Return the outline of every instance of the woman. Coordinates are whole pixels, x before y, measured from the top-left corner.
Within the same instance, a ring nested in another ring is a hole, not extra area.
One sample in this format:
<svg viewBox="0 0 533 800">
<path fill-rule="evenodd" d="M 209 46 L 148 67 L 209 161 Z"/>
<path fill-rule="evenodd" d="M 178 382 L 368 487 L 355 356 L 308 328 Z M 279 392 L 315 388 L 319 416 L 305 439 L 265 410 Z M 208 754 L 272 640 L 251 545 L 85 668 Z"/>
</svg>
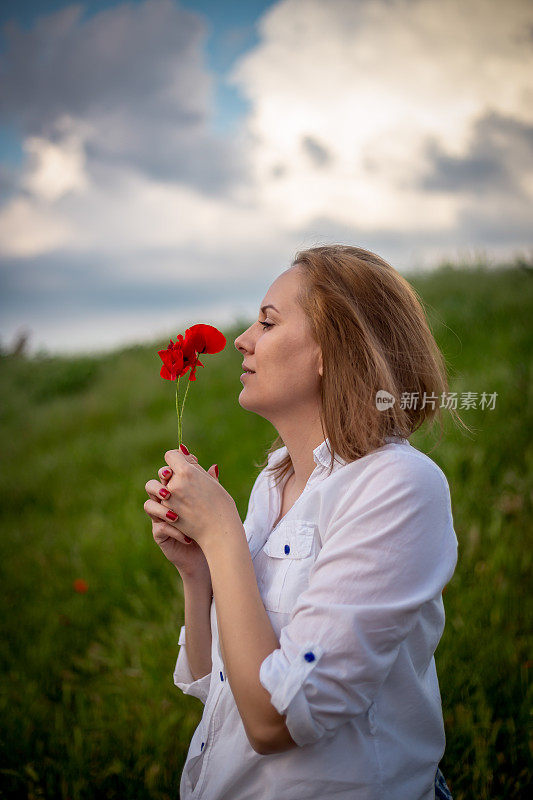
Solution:
<svg viewBox="0 0 533 800">
<path fill-rule="evenodd" d="M 253 486 L 244 524 L 230 495 L 220 486 L 216 464 L 206 472 L 186 449 L 168 451 L 158 480 L 148 480 L 146 510 L 153 522 L 153 536 L 183 578 L 185 610 L 174 682 L 183 692 L 199 698 L 206 707 L 191 741 L 180 784 L 180 800 L 275 800 L 425 800 L 451 796 L 438 766 L 446 745 L 434 653 L 444 629 L 443 589 L 453 575 L 458 555 L 448 484 L 441 469 L 407 440 L 422 423 L 440 417 L 439 399 L 448 389 L 443 359 L 430 331 L 418 296 L 403 277 L 376 254 L 350 246 L 324 246 L 302 251 L 270 287 L 262 303 L 260 318 L 234 341 L 244 360 L 240 406 L 269 420 L 279 433 Z"/>
</svg>

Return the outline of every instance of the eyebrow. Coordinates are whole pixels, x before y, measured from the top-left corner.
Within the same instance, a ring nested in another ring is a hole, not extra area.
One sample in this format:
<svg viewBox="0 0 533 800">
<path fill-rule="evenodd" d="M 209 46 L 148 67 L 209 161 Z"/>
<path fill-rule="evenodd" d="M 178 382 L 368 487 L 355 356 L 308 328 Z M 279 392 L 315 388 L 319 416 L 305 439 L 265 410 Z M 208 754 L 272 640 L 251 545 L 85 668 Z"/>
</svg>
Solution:
<svg viewBox="0 0 533 800">
<path fill-rule="evenodd" d="M 264 313 L 265 313 L 265 309 L 269 308 L 273 308 L 277 313 L 280 313 L 277 308 L 273 305 L 272 304 L 268 304 L 263 306 L 262 306 L 260 310 Z"/>
</svg>

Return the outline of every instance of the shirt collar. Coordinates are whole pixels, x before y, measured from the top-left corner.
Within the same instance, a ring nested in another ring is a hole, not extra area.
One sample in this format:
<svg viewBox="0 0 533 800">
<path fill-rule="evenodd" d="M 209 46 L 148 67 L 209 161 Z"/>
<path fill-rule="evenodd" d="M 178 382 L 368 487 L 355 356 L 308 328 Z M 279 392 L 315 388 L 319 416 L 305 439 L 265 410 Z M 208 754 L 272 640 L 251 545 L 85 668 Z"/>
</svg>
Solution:
<svg viewBox="0 0 533 800">
<path fill-rule="evenodd" d="M 331 457 L 328 437 L 324 441 L 313 450 L 313 458 L 316 464 L 322 466 L 329 468 Z M 278 463 L 284 458 L 288 451 L 287 446 L 284 446 L 272 452 L 267 459 L 270 466 L 273 462 Z M 339 455 L 335 453 L 335 458 L 333 466 L 333 472 L 341 466 L 345 466 L 348 462 Z M 408 441 L 400 436 L 392 435 L 385 438 L 386 443 Z"/>
<path fill-rule="evenodd" d="M 331 453 L 329 443 L 329 438 L 326 438 L 320 445 L 313 450 L 313 457 L 316 464 L 329 467 L 331 459 Z M 335 459 L 333 467 L 334 470 L 341 466 L 345 466 L 347 462 L 342 457 L 335 453 Z"/>
</svg>

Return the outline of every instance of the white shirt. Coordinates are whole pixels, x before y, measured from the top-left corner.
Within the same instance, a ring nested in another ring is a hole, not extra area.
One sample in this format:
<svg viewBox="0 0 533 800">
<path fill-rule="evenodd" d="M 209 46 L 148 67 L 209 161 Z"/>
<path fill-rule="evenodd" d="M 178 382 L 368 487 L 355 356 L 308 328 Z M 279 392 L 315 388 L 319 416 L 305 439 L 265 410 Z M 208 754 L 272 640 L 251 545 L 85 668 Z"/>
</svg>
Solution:
<svg viewBox="0 0 533 800">
<path fill-rule="evenodd" d="M 261 662 L 259 678 L 298 746 L 281 753 L 262 755 L 254 751 L 248 740 L 227 679 L 219 645 L 215 602 L 211 604 L 212 672 L 194 682 L 188 665 L 183 625 L 173 683 L 185 693 L 200 698 L 206 707 L 191 740 L 180 783 L 180 800 L 328 800 L 434 800 L 434 776 L 446 744 L 434 654 L 445 624 L 442 590 L 454 574 L 458 544 L 453 525 L 449 487 L 442 469 L 405 439 L 389 436 L 385 445 L 351 463 L 337 456 L 331 475 L 327 475 L 330 457 L 328 438 L 312 452 L 316 466 L 298 500 L 272 531 L 281 509 L 281 486 L 273 487 L 273 476 L 262 471 L 254 482 L 244 525 L 260 593 L 280 646 Z M 268 455 L 268 467 L 287 454 L 286 446 Z"/>
</svg>

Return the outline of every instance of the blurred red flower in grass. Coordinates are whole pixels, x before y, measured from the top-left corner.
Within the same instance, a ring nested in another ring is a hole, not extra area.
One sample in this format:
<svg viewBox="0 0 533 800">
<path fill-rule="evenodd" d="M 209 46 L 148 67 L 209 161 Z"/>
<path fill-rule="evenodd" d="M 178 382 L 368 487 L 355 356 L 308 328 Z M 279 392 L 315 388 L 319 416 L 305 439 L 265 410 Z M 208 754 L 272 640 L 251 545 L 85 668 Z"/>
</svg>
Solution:
<svg viewBox="0 0 533 800">
<path fill-rule="evenodd" d="M 88 585 L 86 581 L 82 579 L 75 579 L 73 582 L 73 587 L 76 592 L 81 593 L 86 593 L 88 590 Z"/>
</svg>

